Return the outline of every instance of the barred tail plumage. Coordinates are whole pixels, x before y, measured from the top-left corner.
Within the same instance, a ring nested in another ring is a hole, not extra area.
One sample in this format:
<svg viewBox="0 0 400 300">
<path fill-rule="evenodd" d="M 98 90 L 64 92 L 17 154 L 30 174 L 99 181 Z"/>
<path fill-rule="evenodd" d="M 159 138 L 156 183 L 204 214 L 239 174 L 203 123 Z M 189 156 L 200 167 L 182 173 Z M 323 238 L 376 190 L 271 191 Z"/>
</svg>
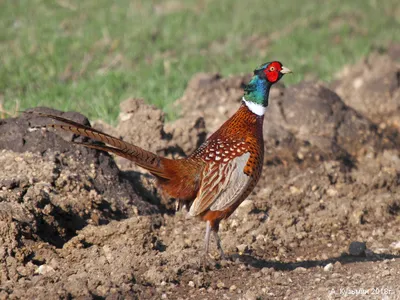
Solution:
<svg viewBox="0 0 400 300">
<path fill-rule="evenodd" d="M 65 131 L 71 132 L 81 136 L 84 136 L 97 141 L 102 142 L 111 146 L 80 143 L 74 143 L 90 148 L 110 152 L 132 161 L 137 164 L 137 165 L 146 169 L 156 176 L 166 179 L 170 179 L 167 171 L 165 168 L 164 163 L 171 160 L 170 159 L 164 158 L 146 150 L 100 131 L 65 118 L 49 114 L 35 112 L 34 114 L 52 119 L 63 123 L 65 124 L 50 124 L 45 126 L 48 128 L 61 129 Z"/>
</svg>

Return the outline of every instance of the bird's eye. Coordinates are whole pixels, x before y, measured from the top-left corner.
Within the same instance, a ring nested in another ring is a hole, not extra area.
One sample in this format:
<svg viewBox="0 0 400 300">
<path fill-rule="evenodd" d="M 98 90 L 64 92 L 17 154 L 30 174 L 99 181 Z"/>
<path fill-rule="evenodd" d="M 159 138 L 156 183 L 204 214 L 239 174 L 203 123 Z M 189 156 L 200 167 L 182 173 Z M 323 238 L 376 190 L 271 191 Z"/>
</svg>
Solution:
<svg viewBox="0 0 400 300">
<path fill-rule="evenodd" d="M 274 66 L 270 67 L 270 71 L 274 71 L 276 69 L 273 67 Z"/>
</svg>

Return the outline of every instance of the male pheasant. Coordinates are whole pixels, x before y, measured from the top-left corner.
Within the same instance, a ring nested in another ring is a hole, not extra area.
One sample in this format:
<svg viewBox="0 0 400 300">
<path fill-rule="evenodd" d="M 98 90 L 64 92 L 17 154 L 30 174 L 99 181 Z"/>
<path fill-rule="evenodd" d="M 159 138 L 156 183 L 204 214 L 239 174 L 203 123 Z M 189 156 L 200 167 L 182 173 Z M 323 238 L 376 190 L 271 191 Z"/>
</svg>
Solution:
<svg viewBox="0 0 400 300">
<path fill-rule="evenodd" d="M 47 126 L 61 129 L 102 142 L 109 145 L 81 144 L 87 147 L 114 153 L 134 162 L 154 175 L 161 189 L 169 195 L 179 201 L 178 206 L 187 205 L 190 216 L 197 216 L 206 222 L 205 247 L 206 256 L 208 254 L 210 233 L 214 233 L 218 248 L 222 258 L 224 255 L 218 233 L 220 221 L 229 217 L 239 205 L 253 190 L 261 175 L 264 154 L 263 133 L 263 122 L 271 86 L 282 78 L 284 74 L 292 72 L 278 61 L 274 61 L 262 65 L 254 71 L 254 75 L 250 81 L 245 87 L 241 105 L 236 113 L 230 118 L 193 153 L 186 158 L 174 160 L 159 156 L 134 145 L 102 132 L 61 117 L 45 114 L 39 114 L 65 123 Z"/>
</svg>

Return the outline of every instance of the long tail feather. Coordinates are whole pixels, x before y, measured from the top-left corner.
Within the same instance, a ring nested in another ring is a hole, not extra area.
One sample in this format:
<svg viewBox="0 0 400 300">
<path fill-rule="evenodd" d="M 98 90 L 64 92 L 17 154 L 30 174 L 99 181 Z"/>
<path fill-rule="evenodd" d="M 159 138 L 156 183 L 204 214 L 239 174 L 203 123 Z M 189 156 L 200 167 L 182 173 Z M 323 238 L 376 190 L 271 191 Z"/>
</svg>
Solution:
<svg viewBox="0 0 400 300">
<path fill-rule="evenodd" d="M 65 124 L 50 124 L 45 126 L 50 128 L 59 129 L 74 133 L 78 135 L 87 137 L 92 139 L 112 146 L 113 147 L 108 146 L 80 143 L 75 143 L 86 147 L 114 153 L 115 154 L 125 158 L 134 162 L 141 167 L 145 168 L 155 175 L 168 179 L 168 176 L 165 171 L 163 161 L 168 159 L 159 156 L 151 152 L 145 150 L 139 147 L 112 136 L 90 127 L 86 126 L 65 118 L 49 114 L 34 112 L 41 117 L 47 117 L 61 122 Z"/>
<path fill-rule="evenodd" d="M 123 150 L 116 148 L 103 145 L 99 145 L 83 143 L 74 142 L 74 144 L 83 146 L 85 147 L 116 154 L 117 155 L 132 161 L 137 165 L 146 169 L 153 174 L 165 179 L 170 179 L 170 177 L 166 174 L 162 165 L 161 160 L 166 159 L 158 157 L 151 161 L 151 165 L 147 161 L 144 163 L 131 155 L 133 154 L 123 148 Z M 156 154 L 149 152 L 154 155 Z"/>
</svg>

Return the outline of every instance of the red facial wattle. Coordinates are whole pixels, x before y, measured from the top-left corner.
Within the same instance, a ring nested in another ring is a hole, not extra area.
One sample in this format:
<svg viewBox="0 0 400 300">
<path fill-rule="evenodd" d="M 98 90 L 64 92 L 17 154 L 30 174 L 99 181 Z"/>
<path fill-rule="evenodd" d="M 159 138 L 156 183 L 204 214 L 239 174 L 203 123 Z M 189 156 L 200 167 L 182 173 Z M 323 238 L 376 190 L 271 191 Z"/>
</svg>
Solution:
<svg viewBox="0 0 400 300">
<path fill-rule="evenodd" d="M 277 81 L 279 76 L 279 75 L 278 71 L 274 70 L 275 71 L 270 71 L 266 70 L 266 72 L 265 70 L 266 76 L 269 82 L 273 83 Z"/>
<path fill-rule="evenodd" d="M 268 66 L 264 71 L 266 77 L 268 81 L 272 83 L 276 82 L 279 78 L 279 71 L 280 71 L 282 67 L 280 63 L 278 62 L 273 62 L 268 65 Z"/>
</svg>

